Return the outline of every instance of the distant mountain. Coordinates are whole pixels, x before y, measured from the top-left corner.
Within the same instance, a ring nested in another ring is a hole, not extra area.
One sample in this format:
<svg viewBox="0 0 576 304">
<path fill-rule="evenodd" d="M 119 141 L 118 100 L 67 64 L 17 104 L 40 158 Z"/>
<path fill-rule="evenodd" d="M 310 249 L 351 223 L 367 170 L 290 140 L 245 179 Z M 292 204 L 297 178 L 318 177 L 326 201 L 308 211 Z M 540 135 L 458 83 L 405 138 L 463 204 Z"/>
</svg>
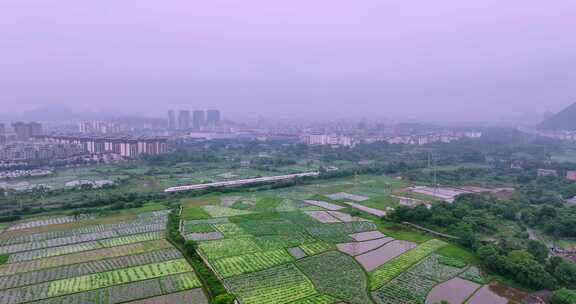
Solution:
<svg viewBox="0 0 576 304">
<path fill-rule="evenodd" d="M 560 112 L 552 116 L 543 122 L 540 127 L 544 129 L 565 130 L 576 130 L 576 102 L 566 108 Z"/>
</svg>

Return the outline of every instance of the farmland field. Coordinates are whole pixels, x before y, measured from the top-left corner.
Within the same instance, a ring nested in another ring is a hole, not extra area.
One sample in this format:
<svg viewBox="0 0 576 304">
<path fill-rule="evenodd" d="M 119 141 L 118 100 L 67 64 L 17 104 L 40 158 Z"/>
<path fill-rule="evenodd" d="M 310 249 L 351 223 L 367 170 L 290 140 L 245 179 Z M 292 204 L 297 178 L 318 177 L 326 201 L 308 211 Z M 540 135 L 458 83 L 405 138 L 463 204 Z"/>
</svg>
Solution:
<svg viewBox="0 0 576 304">
<path fill-rule="evenodd" d="M 392 188 L 403 186 L 403 182 L 380 176 L 362 176 L 355 182 L 345 178 L 265 191 L 228 192 L 222 195 L 214 194 L 188 197 L 183 195 L 174 200 L 172 207 L 182 205 L 180 228 L 183 239 L 192 240 L 199 261 L 206 264 L 228 291 L 242 304 L 331 304 L 340 303 L 361 304 L 378 303 L 425 304 L 427 300 L 439 301 L 459 285 L 467 288 L 447 298 L 457 302 L 464 297 L 474 299 L 489 297 L 485 287 L 489 283 L 472 260 L 459 257 L 444 249 L 453 245 L 407 227 L 396 229 L 399 225 L 347 206 L 345 202 L 356 201 L 358 205 L 383 210 L 391 205 L 382 205 Z M 111 216 L 69 217 L 41 217 L 8 224 L 0 235 L 0 253 L 8 262 L 0 266 L 0 304 L 34 303 L 38 304 L 125 303 L 143 304 L 188 302 L 205 304 L 210 302 L 202 282 L 207 282 L 205 276 L 198 276 L 179 250 L 165 239 L 169 211 L 162 203 L 150 202 L 141 208 L 122 210 Z"/>
<path fill-rule="evenodd" d="M 109 224 L 106 218 L 81 217 L 73 219 L 67 218 L 44 219 L 13 224 L 13 229 L 0 234 L 0 251 L 8 255 L 7 263 L 0 266 L 0 303 L 6 304 L 33 303 L 96 303 L 109 304 L 165 297 L 169 299 L 171 294 L 181 294 L 185 298 L 199 299 L 197 303 L 207 303 L 200 281 L 182 254 L 164 239 L 168 212 L 152 210 L 148 212 L 139 212 L 131 220 L 118 223 Z M 59 230 L 63 223 L 69 223 L 72 219 L 75 228 Z M 38 232 L 34 227 L 46 227 L 45 232 Z M 21 231 L 16 235 L 13 231 Z"/>
<path fill-rule="evenodd" d="M 483 279 L 479 270 L 464 261 L 438 255 L 436 251 L 449 244 L 411 230 L 409 235 L 420 242 L 414 242 L 396 238 L 404 234 L 397 233 L 392 237 L 378 228 L 386 226 L 367 218 L 358 217 L 351 208 L 342 208 L 325 195 L 336 192 L 335 198 L 351 199 L 363 202 L 378 189 L 369 187 L 372 192 L 348 191 L 350 195 L 339 193 L 348 188 L 331 185 L 324 193 L 308 193 L 306 197 L 296 193 L 292 196 L 280 189 L 275 192 L 277 199 L 271 191 L 232 194 L 217 200 L 212 196 L 200 206 L 210 216 L 191 220 L 186 218 L 181 228 L 185 238 L 196 240 L 199 253 L 224 283 L 227 289 L 243 304 L 277 303 L 296 304 L 349 303 L 353 304 L 376 303 L 415 303 L 424 304 L 434 286 L 453 279 L 463 280 L 472 286 Z M 187 208 L 196 208 L 196 205 L 185 205 L 183 215 Z M 219 240 L 207 237 L 218 234 Z M 435 296 L 443 293 L 436 290 Z"/>
</svg>

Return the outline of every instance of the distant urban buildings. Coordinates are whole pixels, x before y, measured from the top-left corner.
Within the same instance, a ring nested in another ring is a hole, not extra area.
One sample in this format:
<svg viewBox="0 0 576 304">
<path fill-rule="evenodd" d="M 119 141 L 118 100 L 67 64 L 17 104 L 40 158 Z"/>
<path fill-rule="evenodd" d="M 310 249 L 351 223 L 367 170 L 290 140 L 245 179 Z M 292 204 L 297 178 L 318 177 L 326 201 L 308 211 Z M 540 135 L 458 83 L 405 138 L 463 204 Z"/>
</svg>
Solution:
<svg viewBox="0 0 576 304">
<path fill-rule="evenodd" d="M 181 130 L 188 130 L 190 127 L 190 111 L 185 110 L 181 110 L 180 112 L 179 110 L 178 121 L 178 129 Z"/>
<path fill-rule="evenodd" d="M 168 113 L 168 129 L 171 130 L 175 130 L 176 128 L 176 118 L 174 110 L 169 110 Z"/>
<path fill-rule="evenodd" d="M 567 171 L 566 176 L 567 179 L 572 181 L 576 181 L 576 171 Z"/>
<path fill-rule="evenodd" d="M 50 143 L 12 143 L 0 146 L 0 161 L 7 162 L 15 162 L 39 160 L 50 160 L 67 158 L 84 154 L 82 147 L 77 145 Z"/>
<path fill-rule="evenodd" d="M 558 175 L 558 174 L 557 170 L 549 169 L 537 169 L 537 176 L 540 177 L 550 177 L 548 176 L 557 177 Z"/>
<path fill-rule="evenodd" d="M 208 127 L 215 127 L 219 125 L 220 124 L 221 116 L 220 111 L 218 110 L 208 110 L 207 113 L 207 117 L 206 122 Z"/>
<path fill-rule="evenodd" d="M 192 112 L 185 110 L 179 110 L 177 119 L 174 110 L 168 110 L 168 122 L 167 124 L 168 130 L 178 130 L 185 131 L 194 130 L 196 131 L 213 130 L 220 125 L 221 119 L 221 112 L 218 110 L 196 110 Z"/>
<path fill-rule="evenodd" d="M 480 132 L 436 132 L 438 133 L 398 135 L 361 135 L 357 134 L 353 136 L 351 135 L 342 135 L 319 133 L 310 133 L 301 136 L 301 142 L 310 145 L 321 145 L 342 146 L 349 147 L 361 142 L 366 143 L 385 142 L 392 144 L 418 145 L 422 145 L 434 143 L 448 143 L 465 138 L 480 138 L 483 134 Z"/>
<path fill-rule="evenodd" d="M 341 146 L 350 147 L 354 145 L 354 141 L 351 137 L 342 135 L 328 134 L 309 134 L 301 136 L 301 140 L 302 142 L 308 145 L 322 145 Z"/>
<path fill-rule="evenodd" d="M 433 132 L 425 134 L 392 135 L 371 137 L 373 136 L 364 137 L 362 141 L 367 143 L 380 142 L 386 142 L 392 144 L 421 145 L 436 143 L 448 143 L 466 138 L 475 139 L 482 137 L 482 133 L 473 131 L 461 132 L 456 132 L 445 131 L 441 132 Z"/>
<path fill-rule="evenodd" d="M 109 137 L 87 136 L 70 136 L 48 135 L 43 137 L 44 141 L 52 143 L 72 145 L 79 145 L 84 152 L 94 154 L 105 154 L 110 153 L 117 154 L 126 158 L 133 158 L 142 155 L 156 155 L 168 152 L 167 139 L 155 137 L 153 138 L 143 137 L 139 138 L 121 137 Z"/>
<path fill-rule="evenodd" d="M 206 122 L 206 118 L 205 111 L 201 110 L 197 110 L 193 112 L 193 129 L 196 130 L 200 130 L 205 126 Z"/>
<path fill-rule="evenodd" d="M 6 134 L 5 125 L 1 123 L 0 124 L 0 143 L 2 143 L 6 141 Z"/>
<path fill-rule="evenodd" d="M 42 169 L 33 169 L 31 170 L 22 170 L 4 171 L 0 171 L 0 180 L 5 179 L 10 179 L 24 177 L 39 177 L 48 176 L 54 173 L 50 170 Z"/>
<path fill-rule="evenodd" d="M 106 121 L 84 121 L 79 123 L 79 129 L 80 133 L 87 134 L 113 134 L 120 133 L 125 130 L 121 127 L 118 123 Z"/>
<path fill-rule="evenodd" d="M 12 124 L 13 129 L 16 136 L 16 139 L 20 141 L 24 141 L 28 140 L 33 137 L 38 136 L 42 134 L 42 126 L 40 123 L 34 122 L 24 123 L 26 122 L 17 122 Z"/>
<path fill-rule="evenodd" d="M 517 130 L 524 133 L 538 136 L 570 142 L 576 142 L 576 131 L 564 130 L 555 130 L 539 129 L 524 127 L 518 127 Z"/>
</svg>

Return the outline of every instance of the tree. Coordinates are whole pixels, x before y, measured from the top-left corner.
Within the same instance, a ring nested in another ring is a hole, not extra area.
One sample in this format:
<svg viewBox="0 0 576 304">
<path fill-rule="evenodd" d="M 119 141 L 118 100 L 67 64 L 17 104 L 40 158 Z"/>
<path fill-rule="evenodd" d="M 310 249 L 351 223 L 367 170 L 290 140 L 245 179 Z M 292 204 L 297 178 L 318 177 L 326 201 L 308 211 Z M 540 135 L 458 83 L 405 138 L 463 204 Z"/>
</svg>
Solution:
<svg viewBox="0 0 576 304">
<path fill-rule="evenodd" d="M 554 292 L 551 299 L 551 303 L 554 304 L 576 304 L 576 292 L 566 289 L 563 288 Z"/>
<path fill-rule="evenodd" d="M 481 260 L 484 266 L 488 269 L 496 273 L 502 274 L 506 274 L 507 270 L 505 266 L 504 257 L 500 255 L 498 249 L 493 245 L 485 245 L 478 248 L 477 253 Z"/>
<path fill-rule="evenodd" d="M 527 246 L 527 250 L 537 261 L 541 263 L 545 263 L 549 255 L 549 252 L 547 246 L 542 243 L 538 241 L 534 240 L 529 240 Z"/>
<path fill-rule="evenodd" d="M 554 269 L 552 273 L 559 281 L 569 287 L 576 286 L 576 264 L 563 258 L 561 260 Z"/>
<path fill-rule="evenodd" d="M 504 266 L 509 273 L 513 275 L 516 281 L 527 286 L 534 288 L 553 288 L 557 281 L 547 272 L 543 265 L 536 261 L 532 255 L 526 251 L 522 250 L 516 250 L 509 253 L 504 260 Z"/>
<path fill-rule="evenodd" d="M 212 300 L 212 304 L 230 304 L 234 303 L 235 298 L 233 295 L 229 294 L 225 293 L 227 294 L 222 294 L 218 295 Z"/>
</svg>

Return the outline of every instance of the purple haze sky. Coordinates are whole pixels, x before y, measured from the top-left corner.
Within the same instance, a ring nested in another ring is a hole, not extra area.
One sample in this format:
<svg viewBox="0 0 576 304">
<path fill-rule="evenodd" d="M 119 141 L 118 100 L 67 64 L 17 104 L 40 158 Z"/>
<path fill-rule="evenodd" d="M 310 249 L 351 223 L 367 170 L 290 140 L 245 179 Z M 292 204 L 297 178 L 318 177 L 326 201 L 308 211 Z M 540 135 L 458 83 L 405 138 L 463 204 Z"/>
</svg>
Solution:
<svg viewBox="0 0 576 304">
<path fill-rule="evenodd" d="M 158 1 L 144 0 L 0 0 L 0 100 L 3 112 L 19 111 L 50 104 L 62 104 L 78 109 L 102 109 L 163 115 L 168 108 L 221 108 L 228 117 L 254 117 L 260 114 L 268 117 L 291 118 L 386 117 L 396 119 L 419 119 L 482 120 L 529 112 L 557 111 L 576 100 L 576 0 L 476 0 L 398 1 L 376 0 L 299 0 L 281 1 L 259 0 Z"/>
</svg>

